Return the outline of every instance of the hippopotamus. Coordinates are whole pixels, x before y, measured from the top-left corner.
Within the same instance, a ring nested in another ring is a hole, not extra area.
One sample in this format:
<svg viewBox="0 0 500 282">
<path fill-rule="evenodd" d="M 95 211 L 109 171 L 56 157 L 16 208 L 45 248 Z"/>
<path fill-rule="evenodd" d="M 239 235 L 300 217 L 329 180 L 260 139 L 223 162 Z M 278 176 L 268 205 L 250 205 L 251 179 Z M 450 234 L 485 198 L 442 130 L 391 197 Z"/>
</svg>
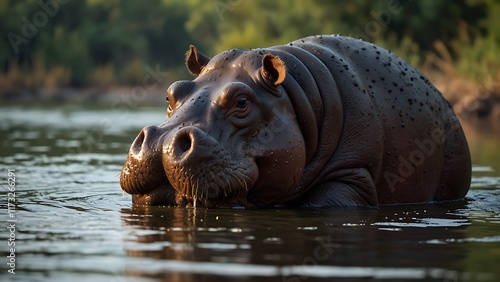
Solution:
<svg viewBox="0 0 500 282">
<path fill-rule="evenodd" d="M 471 177 L 471 163 L 469 149 L 459 121 L 442 95 L 421 72 L 391 52 L 368 42 L 340 35 L 309 36 L 284 45 L 249 50 L 232 49 L 209 58 L 191 45 L 186 55 L 186 66 L 195 79 L 174 82 L 166 91 L 168 107 L 166 120 L 160 126 L 146 126 L 133 141 L 120 177 L 121 188 L 132 196 L 133 204 L 215 208 L 289 207 L 294 208 L 319 208 L 339 206 L 376 207 L 380 205 L 447 201 L 463 198 L 469 189 Z"/>
</svg>

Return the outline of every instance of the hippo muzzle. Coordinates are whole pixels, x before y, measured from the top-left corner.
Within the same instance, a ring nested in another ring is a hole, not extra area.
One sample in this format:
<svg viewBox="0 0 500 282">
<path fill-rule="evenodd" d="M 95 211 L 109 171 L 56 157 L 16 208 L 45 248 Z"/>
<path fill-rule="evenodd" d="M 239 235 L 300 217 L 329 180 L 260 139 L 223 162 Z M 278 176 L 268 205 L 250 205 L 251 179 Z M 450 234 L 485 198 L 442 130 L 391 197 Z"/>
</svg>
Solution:
<svg viewBox="0 0 500 282">
<path fill-rule="evenodd" d="M 200 204 L 206 207 L 247 206 L 246 196 L 249 189 L 255 182 L 258 176 L 258 171 L 255 164 L 251 159 L 235 156 L 236 152 L 227 150 L 214 138 L 196 126 L 186 126 L 179 129 L 167 131 L 160 127 L 148 126 L 141 131 L 131 146 L 128 157 L 121 176 L 121 185 L 126 192 L 134 195 L 134 202 L 146 204 L 175 204 L 183 206 Z M 136 174 L 137 170 L 145 174 Z"/>
<path fill-rule="evenodd" d="M 258 171 L 254 162 L 251 158 L 242 158 L 242 152 L 229 151 L 214 138 L 199 128 L 192 126 L 186 126 L 174 133 L 172 138 L 166 140 L 163 149 L 163 167 L 170 183 L 174 183 L 177 191 L 181 196 L 176 202 L 182 204 L 192 201 L 196 203 L 197 198 L 201 200 L 204 206 L 214 205 L 218 198 L 224 199 L 223 203 L 216 203 L 217 206 L 234 205 L 247 205 L 246 198 L 249 188 L 253 186 L 258 176 Z M 230 201 L 226 199 L 235 199 L 237 202 Z"/>
</svg>

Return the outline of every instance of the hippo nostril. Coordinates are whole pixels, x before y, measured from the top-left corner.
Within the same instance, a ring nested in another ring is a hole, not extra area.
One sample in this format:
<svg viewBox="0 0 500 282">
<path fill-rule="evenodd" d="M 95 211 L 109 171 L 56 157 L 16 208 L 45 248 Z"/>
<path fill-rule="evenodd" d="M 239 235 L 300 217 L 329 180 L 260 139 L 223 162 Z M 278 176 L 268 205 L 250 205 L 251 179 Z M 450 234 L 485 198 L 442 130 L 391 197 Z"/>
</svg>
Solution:
<svg viewBox="0 0 500 282">
<path fill-rule="evenodd" d="M 161 135 L 162 131 L 159 131 L 159 128 L 155 126 L 148 126 L 143 128 L 135 139 L 131 146 L 129 151 L 131 155 L 140 156 L 141 154 L 150 152 L 152 147 L 154 147 L 158 141 L 159 135 Z"/>
<path fill-rule="evenodd" d="M 133 143 L 130 149 L 130 152 L 135 155 L 138 155 L 141 151 L 142 145 L 144 141 L 145 137 L 145 134 L 143 129 L 136 138 Z"/>
<path fill-rule="evenodd" d="M 213 150 L 217 147 L 218 143 L 216 140 L 202 130 L 193 126 L 187 126 L 177 131 L 173 137 L 173 138 L 167 147 L 167 157 L 170 161 L 191 162 L 195 162 L 213 158 Z"/>
<path fill-rule="evenodd" d="M 188 132 L 184 132 L 186 133 L 182 134 L 177 138 L 176 143 L 177 146 L 180 151 L 181 154 L 185 153 L 187 151 L 191 148 L 192 144 L 192 140 L 191 137 Z"/>
</svg>

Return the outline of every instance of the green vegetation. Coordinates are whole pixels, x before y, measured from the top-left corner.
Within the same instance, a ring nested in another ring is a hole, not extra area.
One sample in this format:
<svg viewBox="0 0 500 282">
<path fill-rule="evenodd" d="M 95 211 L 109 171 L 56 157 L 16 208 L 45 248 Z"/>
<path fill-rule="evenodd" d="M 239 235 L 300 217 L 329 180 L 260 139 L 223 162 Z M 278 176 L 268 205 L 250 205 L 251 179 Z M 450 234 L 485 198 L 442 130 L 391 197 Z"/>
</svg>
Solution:
<svg viewBox="0 0 500 282">
<path fill-rule="evenodd" d="M 418 1 L 390 0 L 371 1 L 363 0 L 295 0 L 279 1 L 257 0 L 153 0 L 145 1 L 123 0 L 3 0 L 0 5 L 0 30 L 4 40 L 0 41 L 0 88 L 55 88 L 65 86 L 105 86 L 141 84 L 145 74 L 145 65 L 170 71 L 172 80 L 188 75 L 183 68 L 183 56 L 189 44 L 193 43 L 208 56 L 233 47 L 250 48 L 281 44 L 312 34 L 343 34 L 365 39 L 390 49 L 435 78 L 446 82 L 458 80 L 474 87 L 481 86 L 489 91 L 498 92 L 500 77 L 500 16 L 500 2 L 496 0 L 422 0 Z"/>
</svg>

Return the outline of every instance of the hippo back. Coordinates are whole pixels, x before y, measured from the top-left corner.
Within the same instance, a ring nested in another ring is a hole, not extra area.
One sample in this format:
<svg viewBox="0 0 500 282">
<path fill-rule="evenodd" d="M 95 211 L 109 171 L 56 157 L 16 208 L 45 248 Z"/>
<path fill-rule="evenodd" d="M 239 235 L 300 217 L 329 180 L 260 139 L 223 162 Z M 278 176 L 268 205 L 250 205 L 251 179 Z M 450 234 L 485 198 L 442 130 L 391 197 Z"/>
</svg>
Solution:
<svg viewBox="0 0 500 282">
<path fill-rule="evenodd" d="M 340 182 L 357 185 L 360 180 L 369 205 L 405 202 L 423 202 L 435 200 L 449 200 L 463 197 L 470 186 L 471 169 L 470 156 L 466 140 L 459 122 L 446 100 L 422 73 L 394 54 L 389 51 L 364 41 L 342 36 L 311 36 L 288 44 L 259 50 L 279 56 L 287 66 L 288 77 L 283 84 L 294 106 L 307 146 L 307 165 L 300 183 L 288 201 L 303 201 L 308 190 L 323 183 Z M 350 176 L 349 169 L 365 168 L 368 174 L 364 172 Z"/>
</svg>

